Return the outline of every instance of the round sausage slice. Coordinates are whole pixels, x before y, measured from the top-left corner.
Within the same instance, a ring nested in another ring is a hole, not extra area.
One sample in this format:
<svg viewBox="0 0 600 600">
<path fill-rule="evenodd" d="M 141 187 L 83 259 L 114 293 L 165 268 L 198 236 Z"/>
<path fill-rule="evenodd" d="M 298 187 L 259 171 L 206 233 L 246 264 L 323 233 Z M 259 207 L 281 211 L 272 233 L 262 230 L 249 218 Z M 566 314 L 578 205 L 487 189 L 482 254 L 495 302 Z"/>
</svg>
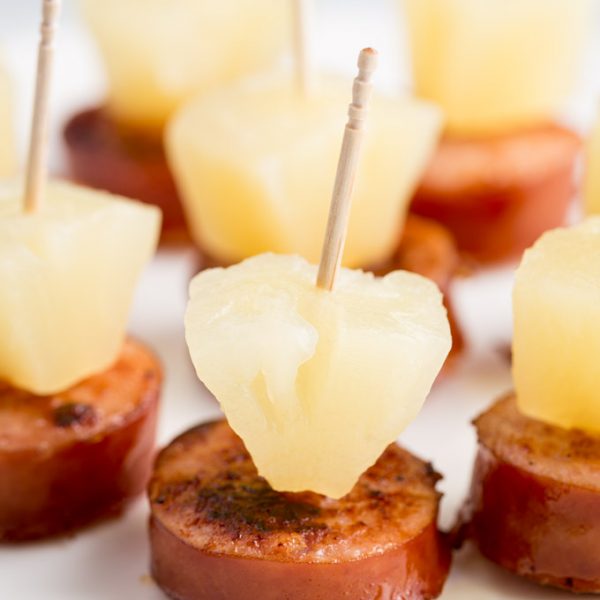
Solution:
<svg viewBox="0 0 600 600">
<path fill-rule="evenodd" d="M 545 124 L 534 128 L 482 138 L 460 138 L 449 136 L 443 138 L 424 176 L 413 200 L 411 210 L 417 214 L 437 220 L 446 226 L 455 236 L 459 249 L 478 261 L 485 263 L 515 259 L 545 231 L 562 225 L 574 195 L 574 171 L 581 148 L 581 140 L 575 133 L 558 125 Z"/>
<path fill-rule="evenodd" d="M 176 186 L 168 166 L 160 133 L 147 132 L 121 127 L 100 107 L 82 112 L 74 116 L 65 126 L 64 135 L 71 176 L 77 181 L 83 184 L 158 206 L 163 213 L 162 242 L 187 241 L 186 225 L 182 206 L 179 200 Z"/>
<path fill-rule="evenodd" d="M 450 555 L 446 541 L 436 528 L 439 498 L 435 485 L 439 477 L 430 466 L 394 444 L 388 447 L 376 464 L 363 475 L 350 494 L 338 501 L 309 492 L 289 494 L 276 492 L 258 474 L 242 442 L 223 420 L 193 428 L 179 437 L 160 453 L 149 488 L 149 498 L 152 512 L 150 530 L 153 578 L 168 595 L 179 600 L 200 600 L 211 598 L 226 600 L 391 600 L 436 598 L 440 593 L 449 569 Z"/>
<path fill-rule="evenodd" d="M 575 430 L 565 430 L 527 417 L 519 412 L 513 396 L 500 401 L 475 421 L 479 439 L 479 451 L 475 466 L 470 496 L 462 516 L 467 535 L 471 537 L 485 556 L 507 569 L 539 583 L 583 593 L 600 592 L 600 437 Z"/>
<path fill-rule="evenodd" d="M 65 532 L 86 524 L 95 519 L 119 512 L 128 501 L 143 491 L 149 479 L 153 458 L 159 393 L 162 375 L 157 359 L 140 343 L 131 340 L 126 342 L 118 359 L 110 369 L 91 377 L 63 392 L 49 396 L 37 396 L 0 383 L 0 539 L 13 541 L 39 538 Z"/>
</svg>

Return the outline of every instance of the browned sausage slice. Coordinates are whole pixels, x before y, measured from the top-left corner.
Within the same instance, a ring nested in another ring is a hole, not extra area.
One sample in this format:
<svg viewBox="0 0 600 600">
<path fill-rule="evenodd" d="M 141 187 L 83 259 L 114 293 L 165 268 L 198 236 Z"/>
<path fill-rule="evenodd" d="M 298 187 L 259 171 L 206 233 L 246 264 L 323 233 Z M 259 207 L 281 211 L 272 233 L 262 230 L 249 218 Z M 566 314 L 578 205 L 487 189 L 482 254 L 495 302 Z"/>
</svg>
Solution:
<svg viewBox="0 0 600 600">
<path fill-rule="evenodd" d="M 183 434 L 162 451 L 157 461 L 149 492 L 152 513 L 150 529 L 153 577 L 167 594 L 179 600 L 287 600 L 413 600 L 433 598 L 439 595 L 448 572 L 450 558 L 446 543 L 436 528 L 439 498 L 434 486 L 439 477 L 430 466 L 394 444 L 389 446 L 377 463 L 363 475 L 351 493 L 339 501 L 312 493 L 288 494 L 275 492 L 257 472 L 242 442 L 223 420 L 197 427 Z"/>
<path fill-rule="evenodd" d="M 162 377 L 160 365 L 154 355 L 138 342 L 128 340 L 113 367 L 86 380 L 61 393 L 50 396 L 37 396 L 0 383 L 0 540 L 20 540 L 38 538 L 64 532 L 120 510 L 126 502 L 143 491 L 149 478 L 152 464 L 160 385 Z"/>
<path fill-rule="evenodd" d="M 449 136 L 443 138 L 425 174 L 413 200 L 411 210 L 419 215 L 438 220 L 453 233 L 460 249 L 481 262 L 501 261 L 517 257 L 545 231 L 562 225 L 574 194 L 574 171 L 581 147 L 581 139 L 570 130 L 553 124 L 543 124 L 538 127 L 481 138 L 460 138 Z"/>
<path fill-rule="evenodd" d="M 467 533 L 475 542 L 485 556 L 509 570 L 540 583 L 580 592 L 600 592 L 600 436 L 592 436 L 580 431 L 561 429 L 524 416 L 518 411 L 514 396 L 500 401 L 475 421 L 479 439 L 479 451 L 474 472 L 470 496 L 462 517 L 467 524 Z"/>
</svg>

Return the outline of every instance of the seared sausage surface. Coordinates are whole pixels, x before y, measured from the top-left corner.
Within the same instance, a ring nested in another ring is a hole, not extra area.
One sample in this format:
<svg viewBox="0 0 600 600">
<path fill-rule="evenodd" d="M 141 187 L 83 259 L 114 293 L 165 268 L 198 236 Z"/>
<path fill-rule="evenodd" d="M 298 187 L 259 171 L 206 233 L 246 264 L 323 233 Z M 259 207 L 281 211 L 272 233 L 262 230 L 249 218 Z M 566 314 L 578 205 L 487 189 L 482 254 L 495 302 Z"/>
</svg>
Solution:
<svg viewBox="0 0 600 600">
<path fill-rule="evenodd" d="M 514 397 L 507 397 L 497 403 L 475 421 L 479 439 L 479 451 L 475 467 L 469 501 L 463 511 L 462 520 L 468 536 L 473 539 L 485 556 L 509 570 L 540 583 L 580 592 L 600 592 L 600 437 L 575 430 L 566 430 L 526 417 L 519 412 Z"/>
<path fill-rule="evenodd" d="M 151 509 L 152 572 L 157 582 L 171 597 L 186 600 L 217 598 L 243 600 L 251 598 L 309 600 L 351 598 L 358 600 L 389 600 L 435 598 L 440 592 L 449 567 L 448 547 L 436 528 L 439 496 L 435 489 L 438 476 L 431 467 L 395 445 L 390 446 L 375 465 L 364 474 L 350 494 L 337 501 L 312 493 L 290 494 L 275 492 L 258 474 L 242 442 L 222 420 L 194 428 L 178 438 L 159 455 L 149 490 Z"/>
<path fill-rule="evenodd" d="M 155 356 L 139 343 L 129 340 L 124 345 L 121 354 L 111 368 L 87 379 L 63 392 L 49 396 L 36 396 L 0 382 L 0 540 L 20 540 L 37 538 L 64 532 L 121 509 L 125 502 L 142 492 L 149 478 L 153 454 L 159 393 L 162 376 L 160 366 Z"/>
<path fill-rule="evenodd" d="M 447 136 L 442 139 L 414 197 L 411 210 L 417 214 L 440 221 L 453 233 L 460 249 L 481 262 L 495 262 L 517 257 L 545 231 L 563 224 L 574 193 L 574 171 L 581 147 L 581 139 L 572 131 L 553 124 L 546 124 L 535 128 L 482 138 L 459 138 Z"/>
</svg>

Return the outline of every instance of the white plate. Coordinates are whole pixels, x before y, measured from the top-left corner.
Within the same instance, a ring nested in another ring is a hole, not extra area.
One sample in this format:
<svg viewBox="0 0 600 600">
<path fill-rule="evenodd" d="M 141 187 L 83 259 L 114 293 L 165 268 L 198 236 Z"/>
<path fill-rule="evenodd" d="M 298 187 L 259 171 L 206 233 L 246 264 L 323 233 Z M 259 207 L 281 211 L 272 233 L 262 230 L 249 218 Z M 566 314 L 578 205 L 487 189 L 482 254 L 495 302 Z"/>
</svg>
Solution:
<svg viewBox="0 0 600 600">
<path fill-rule="evenodd" d="M 419 418 L 402 437 L 401 442 L 425 458 L 432 460 L 436 468 L 445 474 L 442 525 L 450 526 L 466 493 L 475 449 L 475 436 L 469 421 L 502 392 L 510 388 L 510 369 L 498 349 L 510 338 L 510 268 L 459 281 L 455 287 L 456 303 L 472 346 L 455 375 L 437 385 Z M 104 600 L 108 599 L 149 600 L 165 598 L 149 579 L 146 528 L 148 512 L 145 500 L 138 501 L 122 519 L 95 526 L 69 539 L 42 543 L 0 547 L 0 600 Z M 161 253 L 148 269 L 139 288 L 132 314 L 131 331 L 154 347 L 162 358 L 166 371 L 159 439 L 161 445 L 193 424 L 219 416 L 219 408 L 193 376 L 183 337 L 182 319 L 188 279 L 194 267 L 193 254 L 183 251 Z M 346 1 L 321 4 L 324 11 L 338 10 L 321 20 L 323 24 L 337 23 L 337 28 L 319 28 L 319 53 L 325 63 L 352 70 L 357 48 L 369 44 L 383 50 L 382 83 L 397 83 L 399 47 L 393 40 L 394 24 L 384 11 L 391 8 L 384 0 L 359 3 Z M 56 128 L 70 112 L 94 99 L 103 86 L 93 48 L 72 17 L 65 19 L 58 55 L 55 86 Z M 468 548 L 456 556 L 452 572 L 442 597 L 446 600 L 476 600 L 572 598 L 569 594 L 539 588 L 501 571 Z M 37 20 L 33 12 L 40 2 L 11 3 L 1 0 L 0 5 L 0 29 L 9 63 L 17 78 L 20 138 L 24 141 L 31 88 Z M 18 22 L 29 22 L 31 29 L 25 32 L 17 27 Z M 340 17 L 339 4 L 348 8 L 348 15 Z M 55 164 L 60 165 L 60 153 L 55 154 Z M 589 106 L 589 96 L 580 103 Z"/>
</svg>

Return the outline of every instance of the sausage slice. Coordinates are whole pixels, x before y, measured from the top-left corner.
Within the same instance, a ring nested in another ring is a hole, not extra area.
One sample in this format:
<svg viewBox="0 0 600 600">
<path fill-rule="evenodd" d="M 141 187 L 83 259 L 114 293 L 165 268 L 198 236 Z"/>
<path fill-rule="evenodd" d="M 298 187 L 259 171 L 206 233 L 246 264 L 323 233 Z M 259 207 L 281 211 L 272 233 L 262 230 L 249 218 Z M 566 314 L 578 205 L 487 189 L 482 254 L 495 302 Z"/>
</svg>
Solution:
<svg viewBox="0 0 600 600">
<path fill-rule="evenodd" d="M 430 466 L 394 444 L 388 447 L 376 464 L 363 475 L 350 494 L 338 501 L 309 492 L 290 494 L 276 492 L 259 476 L 242 442 L 223 420 L 193 428 L 179 437 L 160 453 L 149 488 L 151 511 L 150 533 L 153 577 L 170 597 L 180 600 L 218 599 L 223 600 L 338 600 L 413 600 L 434 598 L 439 595 L 448 572 L 450 559 L 448 546 L 436 526 L 439 498 L 435 485 L 439 477 Z"/>
<path fill-rule="evenodd" d="M 575 192 L 574 171 L 581 148 L 581 139 L 570 130 L 553 124 L 544 124 L 538 127 L 481 138 L 444 137 L 428 167 L 412 202 L 411 210 L 419 215 L 437 220 L 446 226 L 454 235 L 460 249 L 483 263 L 512 259 L 519 256 L 545 231 L 562 225 Z"/>
<path fill-rule="evenodd" d="M 497 403 L 475 421 L 479 439 L 479 451 L 475 466 L 469 500 L 463 511 L 462 517 L 467 533 L 486 557 L 507 569 L 539 583 L 582 593 L 600 592 L 600 436 L 593 436 L 581 431 L 564 429 L 529 418 L 519 412 L 514 397 L 507 397 Z"/>
<path fill-rule="evenodd" d="M 119 512 L 128 501 L 142 492 L 150 476 L 154 446 L 159 393 L 162 378 L 160 365 L 154 355 L 138 342 L 130 340 L 125 343 L 121 353 L 113 367 L 87 379 L 64 392 L 49 396 L 36 396 L 0 382 L 0 540 L 16 541 L 38 538 L 66 532 L 98 518 Z"/>
</svg>

